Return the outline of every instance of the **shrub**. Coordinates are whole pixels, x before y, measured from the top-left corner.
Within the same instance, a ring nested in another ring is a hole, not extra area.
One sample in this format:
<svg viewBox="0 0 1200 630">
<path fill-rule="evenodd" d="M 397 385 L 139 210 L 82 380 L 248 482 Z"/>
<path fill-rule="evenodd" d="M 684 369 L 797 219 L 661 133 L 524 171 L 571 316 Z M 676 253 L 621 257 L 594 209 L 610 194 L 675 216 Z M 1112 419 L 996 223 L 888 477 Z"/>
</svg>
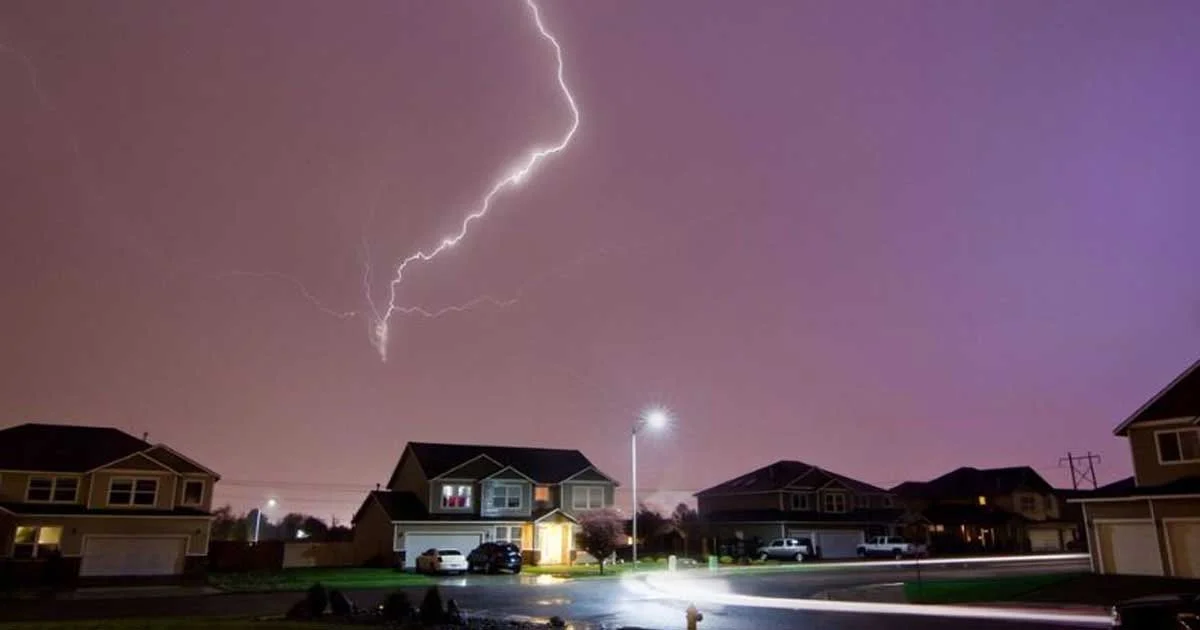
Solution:
<svg viewBox="0 0 1200 630">
<path fill-rule="evenodd" d="M 324 614 L 329 602 L 328 592 L 320 582 L 314 584 L 307 590 L 305 599 L 312 617 L 318 617 Z"/>
<path fill-rule="evenodd" d="M 732 564 L 735 560 L 730 556 L 722 556 L 718 559 L 720 564 Z"/>
<path fill-rule="evenodd" d="M 427 590 L 420 606 L 419 614 L 419 618 L 422 623 L 428 625 L 433 625 L 442 623 L 445 618 L 445 610 L 440 592 L 437 586 L 431 586 Z"/>
<path fill-rule="evenodd" d="M 395 622 L 406 622 L 412 619 L 414 615 L 414 609 L 408 595 L 402 591 L 395 591 L 386 597 L 381 607 L 381 612 L 384 620 Z"/>
</svg>

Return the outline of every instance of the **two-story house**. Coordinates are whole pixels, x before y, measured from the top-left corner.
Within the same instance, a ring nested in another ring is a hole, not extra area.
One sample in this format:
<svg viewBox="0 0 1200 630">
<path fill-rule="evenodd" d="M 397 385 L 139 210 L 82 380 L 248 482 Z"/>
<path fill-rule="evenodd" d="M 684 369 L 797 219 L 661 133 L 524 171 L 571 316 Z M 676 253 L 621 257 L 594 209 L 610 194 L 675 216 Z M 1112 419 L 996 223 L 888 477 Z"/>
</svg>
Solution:
<svg viewBox="0 0 1200 630">
<path fill-rule="evenodd" d="M 452 548 L 467 553 L 484 542 L 508 541 L 520 545 L 529 564 L 563 564 L 573 561 L 578 515 L 585 511 L 613 506 L 616 481 L 599 470 L 578 450 L 410 442 L 406 446 L 385 488 L 371 492 L 353 518 L 356 554 L 360 560 L 415 567 L 415 557 L 430 548 Z"/>
<path fill-rule="evenodd" d="M 803 537 L 811 539 L 823 558 L 853 557 L 866 536 L 892 534 L 899 525 L 900 510 L 895 506 L 893 494 L 884 489 L 798 461 L 782 460 L 696 493 L 698 513 L 709 536 L 719 539 L 728 538 L 769 540 L 782 537 Z"/>
<path fill-rule="evenodd" d="M 211 526 L 210 505 L 218 475 L 165 445 L 149 443 L 114 428 L 39 424 L 24 424 L 0 430 L 0 561 L 20 576 L 34 575 L 50 556 L 59 556 L 70 574 L 85 578 L 172 576 L 203 571 Z"/>
<path fill-rule="evenodd" d="M 934 552 L 1004 551 L 1055 551 L 1067 548 L 1077 537 L 1078 523 L 1063 516 L 1056 490 L 1030 466 L 986 469 L 961 467 L 927 482 L 905 482 L 892 489 L 904 506 L 911 522 L 921 523 Z"/>
<path fill-rule="evenodd" d="M 1200 413 L 1200 364 L 1199 360 L 1113 430 L 1115 435 L 1127 438 L 1132 456 L 1134 475 L 1132 482 L 1122 481 L 1103 487 L 1086 497 L 1070 501 L 1082 505 L 1093 570 L 1100 573 L 1158 575 L 1200 578 Z"/>
</svg>

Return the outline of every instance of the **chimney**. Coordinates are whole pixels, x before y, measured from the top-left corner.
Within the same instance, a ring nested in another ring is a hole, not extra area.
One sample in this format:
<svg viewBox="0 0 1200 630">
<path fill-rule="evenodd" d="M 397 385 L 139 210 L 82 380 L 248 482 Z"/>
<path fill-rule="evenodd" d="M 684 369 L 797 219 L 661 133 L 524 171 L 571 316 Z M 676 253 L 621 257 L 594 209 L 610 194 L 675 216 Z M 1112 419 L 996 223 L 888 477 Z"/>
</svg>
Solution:
<svg viewBox="0 0 1200 630">
<path fill-rule="evenodd" d="M 142 440 L 144 441 L 148 441 L 149 433 L 147 432 L 143 432 L 142 436 Z"/>
<path fill-rule="evenodd" d="M 381 489 L 381 484 L 377 483 L 376 484 L 375 490 L 378 491 L 382 490 Z"/>
</svg>

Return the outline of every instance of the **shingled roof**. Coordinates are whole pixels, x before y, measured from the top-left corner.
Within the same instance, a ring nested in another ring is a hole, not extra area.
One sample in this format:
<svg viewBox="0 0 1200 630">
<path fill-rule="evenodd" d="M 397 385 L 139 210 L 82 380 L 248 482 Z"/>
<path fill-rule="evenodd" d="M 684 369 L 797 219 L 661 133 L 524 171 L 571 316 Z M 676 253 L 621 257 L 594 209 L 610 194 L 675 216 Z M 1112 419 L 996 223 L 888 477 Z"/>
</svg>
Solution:
<svg viewBox="0 0 1200 630">
<path fill-rule="evenodd" d="M 795 481 L 798 486 L 819 487 L 835 480 L 855 492 L 873 494 L 888 494 L 887 490 L 795 460 L 782 460 L 696 493 L 696 497 L 723 494 L 743 494 L 783 490 L 787 486 Z"/>
<path fill-rule="evenodd" d="M 1148 421 L 1178 418 L 1190 418 L 1200 421 L 1200 360 L 1198 360 L 1161 391 L 1114 429 L 1114 435 L 1125 436 L 1132 424 Z"/>
<path fill-rule="evenodd" d="M 0 430 L 0 469 L 11 470 L 58 472 L 85 472 L 139 452 L 152 448 L 152 445 L 115 428 L 66 425 L 28 423 Z"/>
<path fill-rule="evenodd" d="M 558 483 L 588 468 L 595 467 L 579 450 L 523 447 L 410 442 L 408 446 L 428 478 L 432 479 L 484 454 L 503 466 L 509 466 L 539 483 Z"/>
<path fill-rule="evenodd" d="M 1018 489 L 1025 488 L 1048 493 L 1053 491 L 1053 487 L 1032 468 L 1028 466 L 1019 466 L 990 469 L 978 469 L 970 467 L 962 467 L 927 482 L 904 482 L 891 490 L 899 496 L 911 498 L 962 498 L 998 494 L 1010 494 Z"/>
</svg>

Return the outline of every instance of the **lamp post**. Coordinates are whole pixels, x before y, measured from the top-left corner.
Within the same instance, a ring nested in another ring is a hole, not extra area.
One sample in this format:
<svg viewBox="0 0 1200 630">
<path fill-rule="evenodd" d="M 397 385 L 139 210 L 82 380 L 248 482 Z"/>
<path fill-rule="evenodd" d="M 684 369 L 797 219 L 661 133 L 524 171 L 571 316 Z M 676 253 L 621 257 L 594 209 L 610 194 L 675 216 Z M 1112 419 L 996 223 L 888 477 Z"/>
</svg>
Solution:
<svg viewBox="0 0 1200 630">
<path fill-rule="evenodd" d="M 638 418 L 634 424 L 631 432 L 632 502 L 632 558 L 633 568 L 637 569 L 637 547 L 638 543 L 637 520 L 639 507 L 637 496 L 637 436 L 639 431 L 647 427 L 657 430 L 665 426 L 670 419 L 666 411 L 662 409 L 652 409 Z"/>
<path fill-rule="evenodd" d="M 259 508 L 257 511 L 253 540 L 253 544 L 257 544 L 259 541 L 259 536 L 263 509 Z M 265 508 L 270 508 L 276 505 L 275 499 L 269 499 L 266 504 Z"/>
</svg>

